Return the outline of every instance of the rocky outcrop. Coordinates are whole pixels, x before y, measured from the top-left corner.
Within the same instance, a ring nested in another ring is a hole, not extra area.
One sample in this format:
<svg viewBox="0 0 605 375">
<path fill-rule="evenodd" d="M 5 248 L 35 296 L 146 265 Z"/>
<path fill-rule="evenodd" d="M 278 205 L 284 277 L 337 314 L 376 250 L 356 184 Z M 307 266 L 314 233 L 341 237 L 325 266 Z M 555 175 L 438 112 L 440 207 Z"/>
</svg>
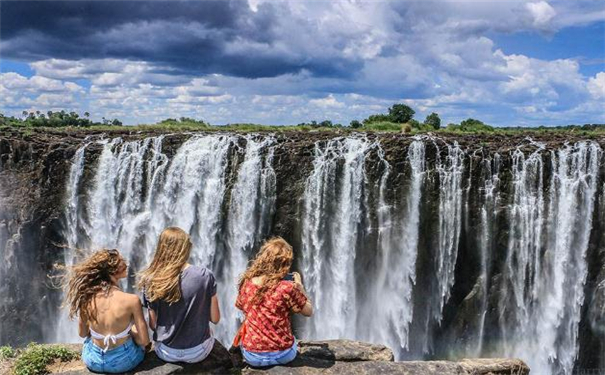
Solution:
<svg viewBox="0 0 605 375">
<path fill-rule="evenodd" d="M 148 353 L 143 363 L 130 374 L 144 375 L 197 374 L 239 374 L 258 375 L 267 374 L 300 375 L 327 374 L 343 375 L 382 374 L 409 375 L 524 375 L 529 373 L 529 369 L 522 361 L 514 359 L 465 359 L 458 361 L 425 361 L 393 362 L 393 352 L 385 346 L 347 340 L 331 340 L 327 341 L 299 342 L 299 354 L 295 360 L 288 365 L 259 369 L 248 367 L 242 362 L 240 354 L 230 354 L 218 341 L 208 358 L 202 363 L 193 365 L 164 363 L 152 353 Z M 80 375 L 91 374 L 80 361 L 57 366 L 53 373 L 65 375 Z"/>
</svg>

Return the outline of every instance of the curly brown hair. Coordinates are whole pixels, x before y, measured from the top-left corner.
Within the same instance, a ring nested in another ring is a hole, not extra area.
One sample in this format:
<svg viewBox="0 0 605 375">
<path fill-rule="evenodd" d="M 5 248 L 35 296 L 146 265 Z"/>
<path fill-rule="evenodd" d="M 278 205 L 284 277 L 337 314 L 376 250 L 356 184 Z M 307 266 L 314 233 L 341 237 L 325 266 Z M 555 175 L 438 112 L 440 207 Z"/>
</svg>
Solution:
<svg viewBox="0 0 605 375">
<path fill-rule="evenodd" d="M 83 261 L 71 267 L 67 267 L 68 271 L 65 284 L 66 294 L 64 306 L 69 306 L 69 317 L 73 319 L 74 317 L 79 316 L 82 320 L 96 322 L 96 309 L 95 296 L 101 292 L 108 293 L 112 285 L 111 276 L 121 272 L 126 265 L 118 250 L 112 249 L 105 249 L 95 252 Z"/>
<path fill-rule="evenodd" d="M 276 287 L 279 282 L 286 276 L 293 262 L 293 251 L 292 246 L 281 237 L 273 237 L 264 243 L 246 271 L 240 277 L 238 288 L 240 292 L 245 282 L 255 277 L 264 276 L 264 280 L 263 285 L 258 288 L 252 300 L 252 304 L 258 304 L 266 293 Z"/>
<path fill-rule="evenodd" d="M 170 304 L 181 300 L 180 275 L 183 267 L 188 261 L 192 247 L 192 243 L 189 235 L 183 230 L 177 227 L 167 227 L 160 235 L 154 256 L 150 265 L 139 273 L 139 277 L 138 288 L 144 291 L 146 298 L 151 302 L 158 300 L 164 301 Z"/>
</svg>

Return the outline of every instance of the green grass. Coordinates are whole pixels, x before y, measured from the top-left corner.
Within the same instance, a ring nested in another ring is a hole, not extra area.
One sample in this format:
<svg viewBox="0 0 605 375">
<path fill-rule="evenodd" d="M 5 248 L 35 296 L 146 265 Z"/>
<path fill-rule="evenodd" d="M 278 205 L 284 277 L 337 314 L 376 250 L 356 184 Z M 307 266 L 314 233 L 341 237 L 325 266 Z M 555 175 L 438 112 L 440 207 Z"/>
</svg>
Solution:
<svg viewBox="0 0 605 375">
<path fill-rule="evenodd" d="M 16 354 L 16 352 L 12 347 L 8 346 L 1 346 L 0 349 L 0 361 L 7 359 L 13 358 Z"/>
<path fill-rule="evenodd" d="M 80 354 L 77 352 L 60 345 L 40 345 L 35 343 L 31 343 L 26 348 L 19 352 L 13 365 L 12 372 L 15 375 L 43 375 L 49 373 L 48 366 L 58 360 L 62 362 L 68 362 L 78 358 Z"/>
<path fill-rule="evenodd" d="M 147 125 L 123 126 L 117 126 L 63 127 L 21 127 L 8 127 L 12 130 L 18 131 L 26 135 L 30 135 L 34 132 L 52 133 L 57 132 L 89 133 L 94 132 L 129 133 L 138 132 L 150 133 L 157 132 L 192 132 L 197 131 L 220 132 L 225 131 L 248 132 L 276 132 L 274 133 L 295 131 L 306 132 L 349 132 L 361 129 L 353 129 L 346 127 L 322 127 L 300 126 L 286 125 L 282 126 L 272 125 L 246 124 L 233 124 L 213 126 L 202 126 L 195 124 L 182 123 L 167 123 Z"/>
<path fill-rule="evenodd" d="M 77 133 L 110 132 L 114 134 L 129 134 L 138 132 L 147 133 L 194 132 L 201 131 L 214 132 L 231 131 L 244 133 L 253 132 L 270 132 L 274 133 L 293 132 L 332 132 L 339 133 L 362 132 L 404 132 L 407 125 L 389 122 L 376 122 L 367 124 L 360 128 L 355 129 L 348 127 L 321 127 L 286 125 L 279 126 L 275 125 L 264 125 L 247 123 L 222 125 L 205 125 L 193 122 L 168 121 L 157 124 L 126 126 L 110 126 L 104 125 L 85 127 L 30 127 L 20 126 L 0 127 L 0 129 L 9 129 L 20 132 L 25 136 L 30 136 L 35 133 Z M 535 127 L 531 128 L 517 127 L 471 127 L 463 128 L 459 125 L 452 124 L 437 130 L 422 124 L 411 126 L 410 134 L 421 134 L 430 132 L 434 133 L 459 135 L 474 134 L 514 135 L 524 133 L 540 135 L 541 134 L 568 134 L 578 136 L 592 136 L 605 135 L 605 126 L 587 127 L 578 126 L 556 127 Z"/>
<path fill-rule="evenodd" d="M 402 132 L 402 124 L 400 124 L 389 122 L 384 122 L 375 122 L 369 123 L 360 128 L 356 129 L 362 131 L 366 130 L 382 132 Z"/>
</svg>

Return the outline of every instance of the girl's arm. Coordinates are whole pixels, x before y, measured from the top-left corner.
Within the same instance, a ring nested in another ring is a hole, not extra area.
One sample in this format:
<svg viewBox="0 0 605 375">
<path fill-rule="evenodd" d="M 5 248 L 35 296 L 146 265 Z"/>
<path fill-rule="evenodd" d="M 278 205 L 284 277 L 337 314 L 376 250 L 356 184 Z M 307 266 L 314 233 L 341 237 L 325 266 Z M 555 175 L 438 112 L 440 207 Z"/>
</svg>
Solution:
<svg viewBox="0 0 605 375">
<path fill-rule="evenodd" d="M 148 308 L 149 322 L 149 327 L 154 331 L 156 330 L 157 320 L 156 314 L 155 311 L 150 308 Z"/>
<path fill-rule="evenodd" d="M 311 303 L 310 300 L 307 300 L 304 307 L 301 309 L 300 314 L 302 314 L 304 316 L 308 317 L 312 316 L 313 312 L 313 308 Z"/>
<path fill-rule="evenodd" d="M 312 316 L 313 312 L 313 307 L 311 302 L 309 299 L 303 284 L 302 283 L 302 279 L 299 273 L 298 272 L 294 272 L 294 280 L 295 286 L 305 297 L 306 301 L 304 305 L 300 310 L 299 313 L 304 316 L 308 317 Z"/>
<path fill-rule="evenodd" d="M 211 302 L 210 317 L 210 321 L 215 324 L 217 324 L 220 320 L 220 314 L 219 303 L 217 295 L 215 294 L 216 295 L 212 296 Z"/>
<path fill-rule="evenodd" d="M 90 334 L 90 330 L 87 322 L 85 321 L 80 317 L 78 320 L 79 320 L 79 324 L 78 331 L 80 337 L 85 338 L 89 336 Z"/>
<path fill-rule="evenodd" d="M 130 332 L 136 344 L 142 347 L 146 347 L 150 342 L 148 332 L 147 325 L 145 321 L 142 308 L 141 303 L 138 296 L 133 296 L 133 311 L 134 329 Z"/>
</svg>

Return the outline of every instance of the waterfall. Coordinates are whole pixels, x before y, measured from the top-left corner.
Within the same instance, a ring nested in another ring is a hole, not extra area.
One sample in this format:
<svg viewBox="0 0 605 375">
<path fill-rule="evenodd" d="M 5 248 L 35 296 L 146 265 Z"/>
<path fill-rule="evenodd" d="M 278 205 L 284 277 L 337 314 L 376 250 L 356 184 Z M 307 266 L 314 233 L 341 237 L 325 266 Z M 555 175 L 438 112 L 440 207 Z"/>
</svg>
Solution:
<svg viewBox="0 0 605 375">
<path fill-rule="evenodd" d="M 480 256 L 480 276 L 479 276 L 481 299 L 481 313 L 478 330 L 477 344 L 473 354 L 478 357 L 482 354 L 485 332 L 485 323 L 488 306 L 488 295 L 490 284 L 491 262 L 493 257 L 492 252 L 494 248 L 494 234 L 496 230 L 494 222 L 498 213 L 498 207 L 500 203 L 499 191 L 501 158 L 497 153 L 491 158 L 483 158 L 482 163 L 483 184 L 482 189 L 480 215 L 480 232 L 479 236 Z"/>
<path fill-rule="evenodd" d="M 222 269 L 218 284 L 218 288 L 223 316 L 223 321 L 217 327 L 218 337 L 233 338 L 239 326 L 239 319 L 234 319 L 240 314 L 234 307 L 234 302 L 237 296 L 237 285 L 239 275 L 245 271 L 248 260 L 261 240 L 269 234 L 271 219 L 274 210 L 276 177 L 272 164 L 274 151 L 273 145 L 275 141 L 272 137 L 257 140 L 250 136 L 246 138 L 246 147 L 244 160 L 240 166 L 237 175 L 231 194 L 227 223 L 227 251 L 225 257 L 225 265 Z"/>
<path fill-rule="evenodd" d="M 303 270 L 308 291 L 315 304 L 315 318 L 307 321 L 307 333 L 309 337 L 339 338 L 356 338 L 356 283 L 354 272 L 354 265 L 357 243 L 358 230 L 361 222 L 365 175 L 365 157 L 371 146 L 370 142 L 364 138 L 332 139 L 325 144 L 316 143 L 313 171 L 307 180 L 303 198 L 304 204 L 302 224 L 303 231 L 302 238 Z"/>
<path fill-rule="evenodd" d="M 0 280 L 6 280 L 7 275 L 6 268 L 6 253 L 8 244 L 9 232 L 8 223 L 6 222 L 4 208 L 4 194 L 3 179 L 0 179 Z M 8 297 L 8 290 L 4 282 L 0 287 L 0 298 L 4 299 Z M 0 321 L 0 345 L 5 342 L 3 329 L 4 325 Z M 2 171 L 2 163 L 0 163 L 0 174 Z M 0 311 L 3 310 L 0 306 Z"/>
<path fill-rule="evenodd" d="M 151 260 L 159 233 L 167 226 L 179 226 L 191 234 L 193 245 L 191 263 L 209 267 L 216 275 L 222 319 L 213 332 L 223 342 L 230 342 L 242 318 L 234 307 L 237 279 L 262 242 L 271 235 L 283 235 L 294 244 L 297 263 L 316 312 L 313 317 L 294 322 L 298 339 L 348 338 L 386 344 L 394 350 L 397 359 L 455 356 L 506 356 L 522 358 L 538 374 L 570 375 L 576 365 L 580 345 L 586 282 L 591 267 L 587 258 L 597 191 L 602 185 L 602 150 L 596 142 L 586 141 L 556 147 L 525 140 L 517 149 L 494 152 L 429 137 L 407 138 L 399 145 L 375 136 L 318 137 L 311 143 L 292 146 L 280 135 L 213 134 L 192 134 L 176 145 L 170 135 L 137 139 L 117 138 L 83 142 L 74 154 L 65 182 L 64 220 L 65 264 L 70 265 L 100 247 L 118 248 L 130 264 L 129 276 L 122 284 L 123 289 L 134 293 L 135 274 Z M 76 326 L 62 313 L 51 322 L 57 334 L 47 341 L 78 342 Z M 5 255 L 9 231 L 0 225 L 0 257 Z M 457 305 L 463 298 L 469 313 L 461 317 Z M 305 166 L 286 165 L 291 159 L 309 163 Z M 291 220 L 293 227 L 284 229 L 281 220 Z M 456 277 L 468 269 L 472 278 Z M 12 270 L 0 265 L 1 276 Z M 284 198 L 284 180 L 290 185 Z"/>
<path fill-rule="evenodd" d="M 396 212 L 396 206 L 387 204 L 385 196 L 387 192 L 387 181 L 392 172 L 391 167 L 381 155 L 381 159 L 385 166 L 385 172 L 381 178 L 378 208 L 378 221 L 379 225 L 378 242 L 378 249 L 382 258 L 377 272 L 372 298 L 363 307 L 374 320 L 381 323 L 369 329 L 368 340 L 378 343 L 386 343 L 394 349 L 408 349 L 409 327 L 412 322 L 413 314 L 412 293 L 416 276 L 416 260 L 418 249 L 419 225 L 420 215 L 419 206 L 422 195 L 422 188 L 425 172 L 425 146 L 423 142 L 416 140 L 411 143 L 408 149 L 407 160 L 409 164 L 409 175 L 410 187 L 404 199 L 404 213 L 400 214 Z"/>
<path fill-rule="evenodd" d="M 433 316 L 436 321 L 440 322 L 442 318 L 442 311 L 444 305 L 450 297 L 450 291 L 454 283 L 454 273 L 457 257 L 460 232 L 462 223 L 461 219 L 463 194 L 462 187 L 462 179 L 464 171 L 464 152 L 455 141 L 453 145 L 447 144 L 447 155 L 443 161 L 438 148 L 437 155 L 436 168 L 439 179 L 440 192 L 439 203 L 439 226 L 437 262 L 437 281 L 438 287 L 437 302 L 434 306 Z"/>
<path fill-rule="evenodd" d="M 519 149 L 513 153 L 513 172 L 514 195 L 509 217 L 511 228 L 509 247 L 506 263 L 506 282 L 502 295 L 503 299 L 511 298 L 514 303 L 511 310 L 503 301 L 501 308 L 506 354 L 520 357 L 527 361 L 532 369 L 539 373 L 571 374 L 578 351 L 578 331 L 581 309 L 584 299 L 583 289 L 587 274 L 586 254 L 592 219 L 601 151 L 599 146 L 593 143 L 581 142 L 550 152 L 550 172 L 549 198 L 544 197 L 544 165 L 542 147 L 526 158 Z M 505 315 L 513 319 L 504 319 Z"/>
<path fill-rule="evenodd" d="M 89 144 L 86 144 L 77 150 L 73 158 L 68 179 L 66 186 L 65 220 L 64 237 L 66 241 L 67 250 L 64 254 L 64 264 L 69 267 L 73 265 L 78 256 L 76 247 L 80 241 L 80 234 L 83 229 L 83 223 L 80 216 L 81 212 L 79 191 L 81 178 L 84 172 L 85 162 L 85 151 Z M 55 331 L 55 340 L 61 342 L 76 342 L 80 339 L 77 333 L 77 324 L 69 319 L 67 309 L 60 311 Z"/>
</svg>

